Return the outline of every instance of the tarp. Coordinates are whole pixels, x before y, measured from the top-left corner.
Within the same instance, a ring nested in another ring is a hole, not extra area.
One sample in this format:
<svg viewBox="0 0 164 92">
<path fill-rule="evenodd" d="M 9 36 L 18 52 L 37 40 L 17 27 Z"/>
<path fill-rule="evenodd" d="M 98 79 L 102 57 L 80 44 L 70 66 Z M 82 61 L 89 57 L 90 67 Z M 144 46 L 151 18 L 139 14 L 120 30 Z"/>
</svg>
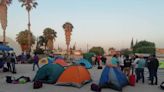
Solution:
<svg viewBox="0 0 164 92">
<path fill-rule="evenodd" d="M 89 71 L 82 66 L 69 66 L 62 74 L 59 78 L 57 82 L 56 81 L 56 85 L 68 86 L 81 87 L 85 84 L 91 81 L 91 77 Z"/>
<path fill-rule="evenodd" d="M 121 91 L 124 86 L 128 85 L 128 81 L 126 75 L 118 68 L 114 67 L 110 67 L 106 66 L 103 71 L 101 75 L 100 81 L 99 82 L 99 86 L 103 88 L 104 86 L 104 88 L 108 87 L 113 89 Z"/>
<path fill-rule="evenodd" d="M 51 84 L 56 83 L 57 80 L 62 73 L 63 73 L 64 69 L 61 65 L 57 64 L 47 64 L 43 66 L 37 71 L 37 73 L 34 78 L 34 81 L 38 81 L 37 80 L 44 82 L 42 83 L 47 83 Z"/>
<path fill-rule="evenodd" d="M 75 61 L 77 65 L 78 64 L 85 66 L 85 68 L 89 69 L 93 67 L 92 66 L 89 62 L 89 61 L 85 59 L 82 59 Z"/>
<path fill-rule="evenodd" d="M 58 64 L 64 67 L 69 65 L 62 59 L 57 59 L 52 63 Z"/>
<path fill-rule="evenodd" d="M 5 51 L 10 51 L 14 49 L 12 48 L 11 48 L 8 46 L 0 44 L 0 50 Z"/>
</svg>

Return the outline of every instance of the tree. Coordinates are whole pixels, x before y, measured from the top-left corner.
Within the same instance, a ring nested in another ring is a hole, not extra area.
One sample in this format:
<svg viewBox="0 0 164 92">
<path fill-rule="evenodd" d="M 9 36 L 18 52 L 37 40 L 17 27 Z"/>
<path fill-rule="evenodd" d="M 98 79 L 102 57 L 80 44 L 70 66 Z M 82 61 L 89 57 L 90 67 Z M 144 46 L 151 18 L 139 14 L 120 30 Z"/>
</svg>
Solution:
<svg viewBox="0 0 164 92">
<path fill-rule="evenodd" d="M 44 46 L 46 51 L 47 42 L 48 42 L 44 36 L 39 36 L 38 38 L 37 45 L 39 49 L 41 46 Z"/>
<path fill-rule="evenodd" d="M 20 3 L 21 1 L 22 5 L 21 6 L 26 8 L 28 15 L 28 31 L 31 31 L 31 27 L 30 29 L 31 26 L 30 19 L 30 12 L 34 7 L 35 9 L 38 4 L 36 1 L 37 0 L 19 0 Z M 30 44 L 31 41 L 29 40 L 28 44 L 29 48 L 29 53 L 31 50 L 31 44 L 30 46 L 31 42 Z M 30 35 L 27 37 L 30 39 Z"/>
<path fill-rule="evenodd" d="M 7 6 L 9 6 L 11 4 L 12 0 L 1 0 L 0 5 L 0 20 L 3 31 L 3 41 L 5 44 L 6 40 L 5 37 L 6 39 L 6 34 L 7 20 Z"/>
<path fill-rule="evenodd" d="M 132 51 L 131 51 L 127 48 L 125 49 L 123 49 L 120 51 L 122 55 L 126 56 L 130 56 L 128 55 L 133 54 Z"/>
<path fill-rule="evenodd" d="M 54 49 L 53 48 L 53 39 L 54 41 L 57 36 L 55 35 L 58 33 L 54 32 L 56 31 L 50 28 L 45 28 L 43 33 L 44 41 L 46 45 L 46 47 L 50 50 Z"/>
<path fill-rule="evenodd" d="M 63 25 L 64 32 L 65 30 L 65 35 L 67 48 L 67 55 L 69 51 L 69 47 L 71 38 L 71 34 L 73 27 L 73 25 L 71 23 L 67 22 Z"/>
<path fill-rule="evenodd" d="M 33 46 L 31 45 L 35 44 L 35 38 L 31 32 L 27 30 L 25 30 L 18 33 L 20 34 L 17 34 L 16 41 L 21 45 L 22 49 L 22 51 L 28 51 L 29 50 L 28 45 L 28 43 L 26 42 L 31 41 L 30 43 L 32 43 L 29 45 Z M 29 34 L 31 38 L 29 40 L 28 36 Z"/>
<path fill-rule="evenodd" d="M 115 50 L 115 48 L 114 47 L 110 47 L 108 50 L 108 51 Z"/>
<path fill-rule="evenodd" d="M 141 41 L 136 44 L 135 44 L 134 48 L 133 52 L 134 50 L 134 53 L 144 53 L 151 54 L 155 54 L 155 43 L 147 41 L 143 40 L 145 41 Z"/>
<path fill-rule="evenodd" d="M 96 54 L 97 55 L 103 55 L 105 53 L 103 48 L 101 47 L 93 47 L 88 51 L 91 52 L 92 52 Z"/>
</svg>

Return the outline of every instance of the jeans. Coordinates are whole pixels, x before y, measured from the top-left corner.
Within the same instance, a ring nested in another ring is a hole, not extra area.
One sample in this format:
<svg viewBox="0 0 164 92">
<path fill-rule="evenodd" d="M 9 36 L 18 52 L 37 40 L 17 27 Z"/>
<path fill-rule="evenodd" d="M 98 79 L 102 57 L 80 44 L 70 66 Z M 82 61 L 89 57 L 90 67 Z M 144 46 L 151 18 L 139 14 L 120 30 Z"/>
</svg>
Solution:
<svg viewBox="0 0 164 92">
<path fill-rule="evenodd" d="M 9 62 L 7 62 L 7 67 L 10 72 L 11 70 L 11 66 Z"/>
<path fill-rule="evenodd" d="M 15 63 L 14 62 L 10 63 L 12 64 L 12 71 L 13 73 L 16 72 L 15 69 Z"/>
<path fill-rule="evenodd" d="M 138 82 L 141 78 L 143 83 L 144 83 L 144 68 L 136 68 L 136 75 L 137 77 L 136 82 Z"/>
<path fill-rule="evenodd" d="M 35 64 L 38 68 L 39 70 L 39 64 L 37 63 L 33 63 L 33 71 L 35 71 Z"/>
<path fill-rule="evenodd" d="M 151 83 L 152 85 L 155 77 L 155 84 L 159 83 L 158 82 L 157 71 L 157 69 L 152 69 L 154 68 L 150 69 L 150 77 Z"/>
</svg>

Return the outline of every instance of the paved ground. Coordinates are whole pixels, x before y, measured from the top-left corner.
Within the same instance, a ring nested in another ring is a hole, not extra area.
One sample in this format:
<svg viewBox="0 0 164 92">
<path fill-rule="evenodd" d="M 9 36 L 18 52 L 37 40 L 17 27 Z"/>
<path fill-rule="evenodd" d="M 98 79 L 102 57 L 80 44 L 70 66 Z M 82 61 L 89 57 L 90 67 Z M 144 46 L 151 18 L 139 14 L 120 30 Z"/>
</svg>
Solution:
<svg viewBox="0 0 164 92">
<path fill-rule="evenodd" d="M 24 84 L 9 84 L 5 82 L 5 76 L 9 75 L 13 76 L 17 78 L 17 77 L 22 76 L 22 75 L 31 77 L 32 80 L 36 73 L 37 72 L 32 71 L 32 65 L 30 64 L 18 64 L 17 66 L 16 64 L 18 74 L 4 73 L 1 70 L 0 73 L 0 92 L 93 92 L 90 89 L 90 87 L 91 83 L 88 84 L 83 86 L 82 88 L 67 87 L 61 86 L 57 86 L 46 84 L 43 85 L 43 88 L 39 89 L 33 89 L 33 84 L 32 82 Z M 164 91 L 159 88 L 159 85 L 155 86 L 148 85 L 148 81 L 146 81 L 143 85 L 141 82 L 137 83 L 135 87 L 127 86 L 123 88 L 123 92 L 164 92 Z M 89 69 L 91 76 L 93 80 L 93 82 L 97 83 L 99 80 L 102 70 L 97 70 L 97 67 L 92 68 L 94 69 Z M 159 79 L 159 84 L 162 81 L 164 81 L 164 69 L 160 69 L 158 73 Z M 110 89 L 102 89 L 102 92 L 117 92 L 117 91 Z M 146 70 L 145 72 L 145 76 L 148 76 L 148 74 Z"/>
</svg>

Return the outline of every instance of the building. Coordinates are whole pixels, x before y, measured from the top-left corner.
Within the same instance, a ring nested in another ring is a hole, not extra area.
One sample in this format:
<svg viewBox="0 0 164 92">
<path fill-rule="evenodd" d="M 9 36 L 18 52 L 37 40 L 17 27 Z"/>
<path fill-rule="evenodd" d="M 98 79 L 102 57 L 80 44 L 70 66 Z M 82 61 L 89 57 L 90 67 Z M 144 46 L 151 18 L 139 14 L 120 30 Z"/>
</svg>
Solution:
<svg viewBox="0 0 164 92">
<path fill-rule="evenodd" d="M 164 48 L 156 48 L 156 56 L 159 57 L 164 57 Z"/>
</svg>

